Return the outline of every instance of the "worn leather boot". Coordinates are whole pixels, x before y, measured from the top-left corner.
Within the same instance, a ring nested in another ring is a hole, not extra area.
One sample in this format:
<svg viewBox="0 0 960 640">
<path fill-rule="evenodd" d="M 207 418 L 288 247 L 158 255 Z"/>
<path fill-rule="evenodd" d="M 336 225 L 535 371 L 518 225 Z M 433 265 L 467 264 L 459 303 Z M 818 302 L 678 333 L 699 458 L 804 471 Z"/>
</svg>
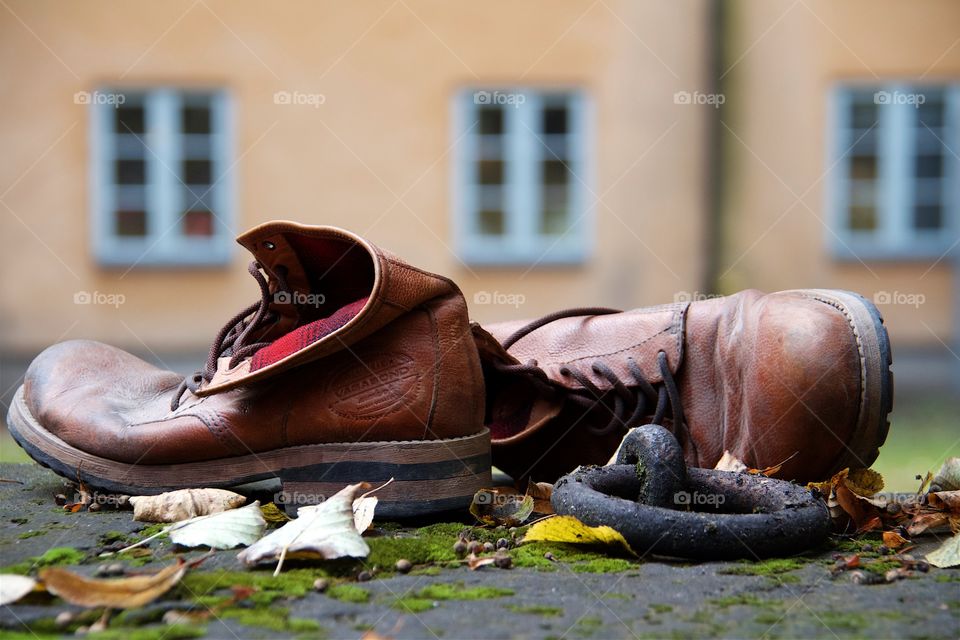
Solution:
<svg viewBox="0 0 960 640">
<path fill-rule="evenodd" d="M 34 459 L 64 476 L 113 493 L 146 494 L 187 487 L 219 487 L 279 477 L 287 507 L 320 501 L 349 483 L 394 481 L 379 492 L 378 514 L 397 516 L 419 514 L 466 506 L 477 489 L 490 485 L 490 439 L 483 423 L 484 382 L 462 294 L 450 280 L 417 269 L 348 232 L 335 228 L 273 221 L 246 232 L 237 239 L 256 258 L 249 270 L 260 286 L 261 300 L 233 316 L 215 339 L 203 370 L 185 380 L 116 348 L 92 341 L 70 341 L 51 346 L 33 361 L 9 411 L 8 423 L 14 437 Z"/>
<path fill-rule="evenodd" d="M 887 435 L 892 399 L 891 350 L 882 319 L 874 305 L 855 293 L 830 290 L 797 290 L 768 294 L 749 290 L 731 296 L 622 312 L 603 309 L 576 309 L 534 320 L 473 327 L 488 385 L 487 423 L 492 432 L 494 465 L 517 478 L 551 481 L 579 465 L 607 463 L 627 429 L 646 423 L 663 424 L 677 436 L 689 466 L 713 468 L 727 449 L 754 469 L 783 464 L 778 477 L 803 481 L 824 480 L 843 467 L 869 467 Z"/>
</svg>

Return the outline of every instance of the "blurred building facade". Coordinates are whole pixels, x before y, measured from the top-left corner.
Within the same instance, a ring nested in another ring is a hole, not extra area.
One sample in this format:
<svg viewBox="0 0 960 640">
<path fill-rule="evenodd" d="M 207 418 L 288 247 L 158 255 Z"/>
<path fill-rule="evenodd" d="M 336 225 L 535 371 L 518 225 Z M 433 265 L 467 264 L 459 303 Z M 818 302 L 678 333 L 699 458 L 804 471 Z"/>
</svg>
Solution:
<svg viewBox="0 0 960 640">
<path fill-rule="evenodd" d="M 5 75 L 0 133 L 0 222 L 5 248 L 0 255 L 0 349 L 8 361 L 28 358 L 52 341 L 83 336 L 158 356 L 202 351 L 225 320 L 258 295 L 233 235 L 265 220 L 281 218 L 350 228 L 419 266 L 455 278 L 479 321 L 529 317 L 572 306 L 636 307 L 746 288 L 836 287 L 854 289 L 876 300 L 887 318 L 895 348 L 922 354 L 960 381 L 960 282 L 960 5 L 948 1 L 919 3 L 811 0 L 755 2 L 553 2 L 454 4 L 433 0 L 356 3 L 197 2 L 62 3 L 14 1 L 0 9 L 0 53 Z"/>
</svg>

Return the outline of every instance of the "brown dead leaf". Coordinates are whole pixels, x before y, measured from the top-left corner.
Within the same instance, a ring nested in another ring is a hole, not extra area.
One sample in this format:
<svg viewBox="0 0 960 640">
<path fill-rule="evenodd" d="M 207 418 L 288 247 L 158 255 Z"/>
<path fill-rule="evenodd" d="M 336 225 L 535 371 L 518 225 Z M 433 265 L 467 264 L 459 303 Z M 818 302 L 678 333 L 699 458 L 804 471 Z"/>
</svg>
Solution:
<svg viewBox="0 0 960 640">
<path fill-rule="evenodd" d="M 882 476 L 877 472 L 870 469 L 860 468 L 849 470 L 843 484 L 857 495 L 866 498 L 871 497 L 883 489 L 884 483 Z"/>
<path fill-rule="evenodd" d="M 862 499 L 844 484 L 840 484 L 834 489 L 837 501 L 843 510 L 849 516 L 857 531 L 868 531 L 881 525 L 878 510 L 872 505 Z"/>
<path fill-rule="evenodd" d="M 907 534 L 912 537 L 920 534 L 932 529 L 937 529 L 945 526 L 949 526 L 950 522 L 948 514 L 941 512 L 934 512 L 930 513 L 922 513 L 915 515 L 907 529 Z"/>
<path fill-rule="evenodd" d="M 546 515 L 553 514 L 554 510 L 551 501 L 554 485 L 547 482 L 536 482 L 532 481 L 528 483 L 526 494 L 532 498 L 534 502 L 533 512 Z"/>
<path fill-rule="evenodd" d="M 897 533 L 893 531 L 886 531 L 882 533 L 883 544 L 892 549 L 898 549 L 909 542 L 908 540 Z"/>
<path fill-rule="evenodd" d="M 471 570 L 476 570 L 484 566 L 494 564 L 495 560 L 494 556 L 484 557 L 479 557 L 474 554 L 470 554 L 466 559 L 467 566 Z"/>
<path fill-rule="evenodd" d="M 228 490 L 204 488 L 206 489 L 185 489 L 168 492 L 153 496 L 135 496 L 128 499 L 134 510 L 133 520 L 145 522 L 178 522 L 201 516 L 223 512 L 243 505 L 247 498 Z"/>
<path fill-rule="evenodd" d="M 528 519 L 534 509 L 534 498 L 529 495 L 520 496 L 512 487 L 504 488 L 499 487 L 491 489 L 481 489 L 476 492 L 470 507 L 470 513 L 480 522 L 487 525 L 501 526 L 518 526 Z"/>
<path fill-rule="evenodd" d="M 960 515 L 960 490 L 947 491 L 932 492 L 927 495 L 928 504 L 932 507 Z"/>
<path fill-rule="evenodd" d="M 120 609 L 136 608 L 149 603 L 165 593 L 179 582 L 187 570 L 187 565 L 182 562 L 177 562 L 154 574 L 112 579 L 98 579 L 86 578 L 63 568 L 47 568 L 40 571 L 39 576 L 48 591 L 73 604 L 90 608 L 101 607 Z"/>
<path fill-rule="evenodd" d="M 728 450 L 724 450 L 722 457 L 717 463 L 714 468 L 716 470 L 732 472 L 742 472 L 747 470 L 747 465 Z"/>
</svg>

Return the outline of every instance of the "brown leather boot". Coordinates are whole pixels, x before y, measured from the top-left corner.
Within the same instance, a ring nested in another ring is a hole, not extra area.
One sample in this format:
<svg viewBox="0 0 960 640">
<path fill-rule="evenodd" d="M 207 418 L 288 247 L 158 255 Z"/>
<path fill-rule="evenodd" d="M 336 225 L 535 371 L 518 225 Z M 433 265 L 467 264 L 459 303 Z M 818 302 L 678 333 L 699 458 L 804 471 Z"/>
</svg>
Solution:
<svg viewBox="0 0 960 640">
<path fill-rule="evenodd" d="M 51 346 L 33 361 L 9 411 L 8 423 L 14 437 L 34 459 L 64 476 L 108 491 L 146 495 L 176 488 L 228 486 L 278 476 L 288 507 L 320 501 L 349 483 L 395 481 L 379 492 L 379 515 L 410 515 L 467 506 L 478 488 L 490 485 L 490 440 L 483 423 L 483 378 L 461 291 L 449 280 L 417 269 L 348 232 L 334 228 L 273 221 L 246 232 L 237 239 L 256 259 L 249 269 L 260 286 L 262 299 L 233 317 L 214 340 L 205 369 L 185 380 L 113 347 L 91 341 L 70 341 Z"/>
<path fill-rule="evenodd" d="M 517 478 L 551 481 L 579 465 L 607 463 L 628 428 L 651 422 L 665 425 L 679 438 L 688 466 L 713 468 L 727 449 L 751 467 L 763 468 L 784 462 L 778 477 L 805 481 L 824 480 L 843 467 L 869 467 L 887 435 L 892 399 L 891 353 L 887 334 L 875 305 L 854 293 L 830 290 L 798 290 L 767 294 L 748 290 L 732 296 L 621 312 L 602 309 L 579 309 L 553 314 L 534 322 L 519 321 L 474 328 L 488 387 L 487 423 L 492 432 L 494 465 Z"/>
</svg>

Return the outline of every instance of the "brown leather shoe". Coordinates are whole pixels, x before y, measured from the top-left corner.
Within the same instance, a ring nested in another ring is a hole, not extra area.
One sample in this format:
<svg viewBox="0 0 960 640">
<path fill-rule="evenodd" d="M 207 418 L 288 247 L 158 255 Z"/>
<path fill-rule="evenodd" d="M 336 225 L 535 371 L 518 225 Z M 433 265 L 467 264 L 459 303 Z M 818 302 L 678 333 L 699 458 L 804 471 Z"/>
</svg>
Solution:
<svg viewBox="0 0 960 640">
<path fill-rule="evenodd" d="M 476 490 L 490 484 L 490 436 L 483 424 L 483 378 L 461 291 L 449 280 L 414 268 L 351 233 L 334 228 L 271 221 L 237 238 L 256 258 L 250 269 L 260 286 L 262 299 L 231 319 L 213 342 L 205 369 L 185 380 L 113 347 L 90 341 L 68 341 L 48 348 L 33 361 L 7 417 L 12 434 L 34 459 L 65 476 L 105 490 L 136 494 L 155 493 L 176 488 L 228 486 L 273 477 L 281 479 L 288 506 L 316 502 L 351 482 L 396 480 L 379 492 L 379 515 L 409 515 L 467 506 Z"/>
<path fill-rule="evenodd" d="M 797 290 L 768 294 L 748 290 L 732 296 L 621 312 L 602 309 L 576 309 L 551 315 L 534 322 L 512 322 L 474 328 L 488 387 L 487 421 L 492 433 L 494 465 L 515 477 L 551 481 L 579 465 L 607 463 L 628 428 L 651 422 L 668 426 L 680 440 L 688 466 L 713 468 L 727 449 L 752 467 L 763 468 L 785 462 L 778 477 L 801 480 L 823 480 L 842 467 L 869 467 L 887 435 L 892 399 L 891 350 L 882 319 L 874 305 L 855 293 L 830 290 Z"/>
</svg>

